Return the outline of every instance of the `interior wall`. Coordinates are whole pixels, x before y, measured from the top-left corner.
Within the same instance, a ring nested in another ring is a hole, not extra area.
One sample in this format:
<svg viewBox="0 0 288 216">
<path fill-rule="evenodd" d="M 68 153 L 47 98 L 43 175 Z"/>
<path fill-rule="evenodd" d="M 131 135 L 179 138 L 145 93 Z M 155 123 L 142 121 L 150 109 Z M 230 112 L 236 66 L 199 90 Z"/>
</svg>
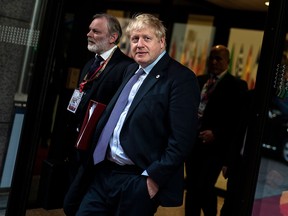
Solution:
<svg viewBox="0 0 288 216">
<path fill-rule="evenodd" d="M 12 130 L 12 125 L 14 118 L 14 114 L 20 109 L 25 109 L 25 95 L 22 94 L 22 89 L 19 89 L 19 81 L 21 74 L 24 61 L 25 51 L 32 46 L 26 40 L 29 33 L 33 34 L 34 29 L 31 29 L 31 22 L 34 6 L 34 1 L 28 0 L 16 0 L 12 1 L 1 1 L 0 14 L 0 54 L 1 58 L 0 63 L 1 67 L 0 74 L 0 102 L 0 160 L 0 177 L 4 169 L 4 164 L 7 163 L 7 170 L 12 169 L 13 173 L 14 162 L 16 156 L 15 152 L 11 155 L 6 156 L 9 149 L 10 134 Z M 1 188 L 10 187 L 10 179 L 7 184 L 0 184 Z M 17 139 L 13 144 L 17 151 L 18 146 Z M 12 172 L 8 174 L 12 176 Z M 16 133 L 19 135 L 20 131 Z"/>
</svg>

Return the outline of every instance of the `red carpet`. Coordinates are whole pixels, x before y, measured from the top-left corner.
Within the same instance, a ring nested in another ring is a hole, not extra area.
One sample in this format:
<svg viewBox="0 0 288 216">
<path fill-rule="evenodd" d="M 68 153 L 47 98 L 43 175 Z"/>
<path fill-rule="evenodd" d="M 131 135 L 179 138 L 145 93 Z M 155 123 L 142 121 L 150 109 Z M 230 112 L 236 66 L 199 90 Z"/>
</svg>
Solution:
<svg viewBox="0 0 288 216">
<path fill-rule="evenodd" d="M 283 192 L 282 195 L 279 195 L 256 200 L 254 201 L 253 212 L 252 216 L 288 216 L 288 192 Z"/>
</svg>

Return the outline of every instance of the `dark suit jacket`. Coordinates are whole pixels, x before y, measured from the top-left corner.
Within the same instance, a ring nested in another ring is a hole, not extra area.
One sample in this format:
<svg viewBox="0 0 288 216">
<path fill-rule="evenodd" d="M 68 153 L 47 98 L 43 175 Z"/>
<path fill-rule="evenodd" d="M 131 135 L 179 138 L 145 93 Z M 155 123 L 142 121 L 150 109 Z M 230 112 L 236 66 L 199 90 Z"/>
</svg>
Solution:
<svg viewBox="0 0 288 216">
<path fill-rule="evenodd" d="M 108 63 L 100 76 L 92 82 L 86 84 L 84 89 L 85 93 L 83 96 L 76 113 L 78 120 L 82 123 L 88 104 L 91 99 L 104 104 L 108 104 L 122 82 L 124 76 L 124 72 L 127 66 L 128 65 L 134 62 L 133 60 L 126 55 L 117 47 Z M 94 60 L 92 57 L 86 64 L 83 68 L 79 78 L 79 83 L 81 83 L 88 72 L 90 67 Z"/>
<path fill-rule="evenodd" d="M 244 97 L 247 91 L 247 83 L 244 81 L 233 76 L 229 73 L 226 73 L 216 85 L 214 90 L 210 96 L 203 114 L 202 125 L 200 130 L 212 130 L 215 137 L 215 142 L 210 145 L 203 145 L 201 141 L 198 145 L 206 146 L 205 155 L 210 153 L 209 157 L 216 160 L 223 165 L 228 165 L 233 158 L 230 158 L 231 154 L 235 155 L 237 151 L 239 156 L 241 146 L 236 146 L 237 133 L 242 116 L 244 113 Z M 203 75 L 198 77 L 199 83 L 201 90 L 209 77 L 209 75 Z"/>
<path fill-rule="evenodd" d="M 174 60 L 166 53 L 154 67 L 144 81 L 133 101 L 129 110 L 120 135 L 120 142 L 125 152 L 135 165 L 147 171 L 149 175 L 159 186 L 159 201 L 161 206 L 177 206 L 182 205 L 184 186 L 184 161 L 186 157 L 192 149 L 195 139 L 197 127 L 197 113 L 200 97 L 200 93 L 198 83 L 195 74 L 190 70 Z M 123 87 L 133 74 L 138 68 L 138 64 L 133 64 L 128 67 L 129 74 L 107 107 L 98 123 L 95 134 L 95 144 L 106 122 Z M 90 171 L 86 169 L 86 175 L 89 175 Z M 75 183 L 75 189 L 77 189 L 77 184 Z"/>
<path fill-rule="evenodd" d="M 68 111 L 65 112 L 62 121 L 65 122 L 64 132 L 62 126 L 61 131 L 57 137 L 57 142 L 63 144 L 65 153 L 69 155 L 74 149 L 78 135 L 77 128 L 80 129 L 88 106 L 88 104 L 91 99 L 104 104 L 108 104 L 122 82 L 126 68 L 130 64 L 134 62 L 131 58 L 126 55 L 117 47 L 111 58 L 100 76 L 91 82 L 90 82 L 85 85 L 84 92 L 76 113 L 72 113 Z M 79 83 L 82 82 L 90 67 L 94 60 L 93 58 L 86 63 L 81 72 L 79 79 Z M 67 108 L 67 103 L 65 109 Z"/>
</svg>

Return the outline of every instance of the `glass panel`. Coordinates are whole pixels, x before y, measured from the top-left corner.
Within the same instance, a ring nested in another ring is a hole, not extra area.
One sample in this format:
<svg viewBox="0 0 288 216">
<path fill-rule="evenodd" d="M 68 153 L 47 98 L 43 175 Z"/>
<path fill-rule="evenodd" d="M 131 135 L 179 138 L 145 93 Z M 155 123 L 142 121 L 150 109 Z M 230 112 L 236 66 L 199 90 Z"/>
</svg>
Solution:
<svg viewBox="0 0 288 216">
<path fill-rule="evenodd" d="M 285 42 L 284 49 L 281 61 L 277 66 L 275 70 L 275 79 L 273 85 L 275 92 L 272 97 L 267 115 L 267 122 L 265 126 L 264 134 L 262 142 L 262 153 L 261 162 L 255 196 L 254 198 L 253 215 L 269 216 L 286 215 L 288 214 L 288 33 Z"/>
<path fill-rule="evenodd" d="M 4 93 L 1 96 L 1 138 L 1 144 L 6 148 L 0 156 L 1 161 L 0 168 L 1 173 L 0 184 L 0 196 L 1 202 L 0 209 L 0 215 L 5 214 L 8 201 L 8 197 L 11 192 L 13 181 L 12 179 L 14 175 L 16 167 L 16 157 L 19 153 L 23 126 L 26 114 L 27 100 L 31 84 L 31 78 L 35 69 L 35 64 L 39 45 L 40 31 L 43 24 L 43 20 L 46 1 L 34 0 L 36 1 L 25 1 L 1 2 L 1 8 L 10 15 L 3 18 L 0 26 L 1 62 L 1 86 Z M 8 127 L 7 132 L 3 133 L 3 126 Z"/>
</svg>

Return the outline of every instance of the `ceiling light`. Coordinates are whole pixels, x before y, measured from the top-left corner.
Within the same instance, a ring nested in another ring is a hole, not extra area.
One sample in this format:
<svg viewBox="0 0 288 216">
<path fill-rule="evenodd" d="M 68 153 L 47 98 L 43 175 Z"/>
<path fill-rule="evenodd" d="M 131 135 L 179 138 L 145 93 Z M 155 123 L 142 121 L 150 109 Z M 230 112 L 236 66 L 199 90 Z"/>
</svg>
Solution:
<svg viewBox="0 0 288 216">
<path fill-rule="evenodd" d="M 266 1 L 265 4 L 267 6 L 269 6 L 269 1 Z"/>
</svg>

